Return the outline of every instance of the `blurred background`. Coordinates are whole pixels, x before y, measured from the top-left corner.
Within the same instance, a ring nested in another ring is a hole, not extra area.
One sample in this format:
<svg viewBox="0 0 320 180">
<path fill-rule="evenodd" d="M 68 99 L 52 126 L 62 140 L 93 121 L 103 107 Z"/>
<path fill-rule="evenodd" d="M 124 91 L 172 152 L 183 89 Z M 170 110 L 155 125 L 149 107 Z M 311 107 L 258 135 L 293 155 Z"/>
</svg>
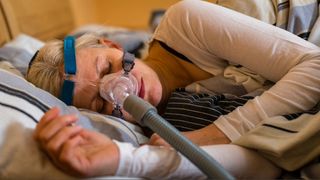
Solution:
<svg viewBox="0 0 320 180">
<path fill-rule="evenodd" d="M 115 0 L 69 0 L 74 14 L 75 26 L 77 27 L 81 26 L 85 24 L 101 24 L 114 26 L 118 26 L 136 29 L 145 29 L 149 27 L 149 23 L 152 13 L 161 10 L 165 10 L 171 5 L 179 1 L 180 0 Z M 208 0 L 211 2 L 214 2 L 218 0 Z"/>
</svg>

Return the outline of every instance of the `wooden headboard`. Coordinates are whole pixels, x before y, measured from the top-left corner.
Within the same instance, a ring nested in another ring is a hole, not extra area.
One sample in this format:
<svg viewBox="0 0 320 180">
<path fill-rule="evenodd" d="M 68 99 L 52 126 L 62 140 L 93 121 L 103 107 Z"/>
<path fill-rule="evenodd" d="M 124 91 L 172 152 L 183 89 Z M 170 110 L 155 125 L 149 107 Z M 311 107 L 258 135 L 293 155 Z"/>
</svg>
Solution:
<svg viewBox="0 0 320 180">
<path fill-rule="evenodd" d="M 9 30 L 11 38 L 15 38 L 18 34 L 23 33 L 34 37 L 44 41 L 49 40 L 55 38 L 62 38 L 74 28 L 73 13 L 72 14 L 69 0 L 0 0 L 3 13 L 6 19 L 6 25 Z M 1 41 L 3 41 L 2 36 L 1 37 Z"/>
<path fill-rule="evenodd" d="M 7 25 L 6 20 L 4 16 L 4 15 L 3 9 L 0 3 L 0 46 L 4 44 L 6 42 L 10 40 L 10 36 Z"/>
</svg>

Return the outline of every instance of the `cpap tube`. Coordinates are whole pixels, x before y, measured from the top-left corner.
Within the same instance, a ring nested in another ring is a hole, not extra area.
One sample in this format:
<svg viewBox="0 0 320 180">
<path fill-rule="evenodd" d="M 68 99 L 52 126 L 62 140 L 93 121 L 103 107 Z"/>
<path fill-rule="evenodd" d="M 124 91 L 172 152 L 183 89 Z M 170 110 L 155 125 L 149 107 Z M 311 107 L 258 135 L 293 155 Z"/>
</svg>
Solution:
<svg viewBox="0 0 320 180">
<path fill-rule="evenodd" d="M 201 171 L 207 175 L 208 179 L 215 179 L 213 178 L 222 179 L 235 179 L 225 169 L 208 154 L 203 150 L 194 144 L 180 133 L 178 130 L 157 114 L 156 109 L 152 105 L 140 98 L 135 95 L 130 95 L 123 101 L 123 108 L 135 118 L 141 125 L 146 126 L 150 128 L 159 135 L 178 151 L 185 156 L 198 167 Z"/>
<path fill-rule="evenodd" d="M 178 151 L 185 156 L 207 175 L 209 179 L 217 178 L 218 179 L 234 179 L 225 169 L 208 154 L 185 137 L 174 127 L 157 114 L 156 109 L 150 104 L 137 96 L 138 83 L 134 76 L 129 73 L 133 66 L 134 56 L 125 52 L 123 59 L 130 63 L 123 63 L 123 72 L 107 75 L 103 78 L 99 86 L 100 96 L 114 104 L 113 116 L 122 117 L 121 109 L 122 107 L 138 121 L 141 125 L 149 127 Z"/>
<path fill-rule="evenodd" d="M 139 124 L 149 127 L 178 151 L 185 156 L 207 175 L 209 179 L 215 178 L 222 179 L 234 179 L 225 169 L 203 150 L 194 144 L 180 133 L 178 130 L 158 115 L 156 109 L 150 104 L 137 96 L 137 80 L 129 73 L 124 72 L 105 76 L 102 80 L 100 87 L 100 95 L 105 99 L 114 104 L 114 108 L 113 115 L 120 117 L 122 116 L 121 109 L 123 107 L 125 111 L 132 115 Z"/>
</svg>

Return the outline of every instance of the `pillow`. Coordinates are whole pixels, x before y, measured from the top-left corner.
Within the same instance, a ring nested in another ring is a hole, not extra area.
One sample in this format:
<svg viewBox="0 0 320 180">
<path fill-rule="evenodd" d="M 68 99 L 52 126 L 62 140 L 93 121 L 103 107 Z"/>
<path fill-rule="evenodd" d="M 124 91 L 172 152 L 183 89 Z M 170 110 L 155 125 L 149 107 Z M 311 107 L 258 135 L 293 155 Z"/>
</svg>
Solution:
<svg viewBox="0 0 320 180">
<path fill-rule="evenodd" d="M 27 35 L 23 34 L 17 36 L 14 40 L 7 43 L 2 47 L 0 49 L 0 59 L 5 60 L 9 62 L 18 70 L 24 75 L 26 74 L 28 67 L 29 62 L 36 51 L 41 48 L 44 44 L 44 43 L 37 39 Z"/>
<path fill-rule="evenodd" d="M 86 33 L 94 33 L 106 38 L 120 45 L 124 50 L 129 52 L 133 54 L 137 57 L 140 58 L 144 57 L 146 53 L 148 48 L 148 44 L 147 43 L 151 38 L 152 34 L 148 32 L 144 31 L 132 30 L 126 28 L 110 26 L 105 26 L 93 24 L 91 25 L 82 26 L 77 29 L 70 34 L 75 35 L 73 36 L 78 37 Z"/>
<path fill-rule="evenodd" d="M 8 61 L 0 59 L 0 69 L 2 69 L 10 72 L 21 77 L 23 77 L 22 73 Z"/>
<path fill-rule="evenodd" d="M 60 108 L 62 114 L 73 113 L 77 114 L 79 118 L 78 124 L 85 128 L 93 130 L 99 131 L 119 141 L 123 141 L 130 142 L 137 146 L 147 140 L 143 135 L 140 128 L 117 118 L 99 114 L 84 110 L 78 111 L 78 109 L 72 106 L 66 106 L 64 103 L 47 92 L 35 87 L 24 79 L 0 68 L 0 112 L 1 116 L 0 131 L 0 179 L 5 178 L 17 178 L 24 177 L 33 178 L 46 177 L 47 173 L 52 177 L 65 179 L 69 177 L 54 167 L 46 156 L 37 148 L 35 143 L 32 138 L 32 130 L 45 112 L 51 107 L 56 106 Z"/>
</svg>

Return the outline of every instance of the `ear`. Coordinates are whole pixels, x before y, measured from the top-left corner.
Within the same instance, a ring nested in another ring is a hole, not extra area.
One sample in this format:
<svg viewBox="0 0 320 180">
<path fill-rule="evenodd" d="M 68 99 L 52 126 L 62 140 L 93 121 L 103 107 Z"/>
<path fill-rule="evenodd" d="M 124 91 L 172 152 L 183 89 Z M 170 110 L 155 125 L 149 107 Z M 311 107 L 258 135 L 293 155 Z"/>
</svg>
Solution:
<svg viewBox="0 0 320 180">
<path fill-rule="evenodd" d="M 109 40 L 104 38 L 103 38 L 99 39 L 99 41 L 100 43 L 112 48 L 117 48 L 115 49 L 123 50 L 123 49 L 120 45 Z"/>
</svg>

